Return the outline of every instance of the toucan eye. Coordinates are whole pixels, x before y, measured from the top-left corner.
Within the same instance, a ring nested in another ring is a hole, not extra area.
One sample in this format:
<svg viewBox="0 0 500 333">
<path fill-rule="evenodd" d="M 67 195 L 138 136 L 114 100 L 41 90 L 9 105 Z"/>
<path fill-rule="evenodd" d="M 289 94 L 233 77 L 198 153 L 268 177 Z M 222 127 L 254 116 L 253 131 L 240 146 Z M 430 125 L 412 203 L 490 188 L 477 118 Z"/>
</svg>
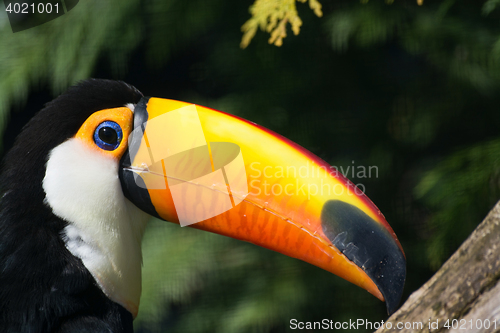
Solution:
<svg viewBox="0 0 500 333">
<path fill-rule="evenodd" d="M 94 133 L 94 141 L 98 147 L 104 150 L 112 151 L 118 148 L 122 139 L 123 135 L 121 127 L 117 123 L 110 121 L 105 121 L 98 125 Z"/>
</svg>

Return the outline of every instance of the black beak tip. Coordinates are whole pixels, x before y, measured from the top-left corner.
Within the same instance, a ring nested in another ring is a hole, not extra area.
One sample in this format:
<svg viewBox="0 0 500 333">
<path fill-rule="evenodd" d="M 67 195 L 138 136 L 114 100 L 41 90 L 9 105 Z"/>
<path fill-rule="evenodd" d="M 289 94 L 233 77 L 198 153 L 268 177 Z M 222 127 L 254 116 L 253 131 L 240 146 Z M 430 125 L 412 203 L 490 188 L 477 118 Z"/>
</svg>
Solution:
<svg viewBox="0 0 500 333">
<path fill-rule="evenodd" d="M 365 271 L 379 289 L 385 299 L 389 315 L 396 311 L 402 296 L 406 275 L 406 260 L 402 251 L 387 230 L 358 208 L 341 200 L 330 200 L 323 206 L 321 217 L 323 230 L 325 234 L 338 249 L 350 260 Z"/>
<path fill-rule="evenodd" d="M 388 262 L 387 268 L 384 273 L 377 277 L 373 278 L 375 282 L 385 299 L 388 315 L 392 315 L 398 308 L 403 294 L 406 272 L 406 263 L 404 257 L 401 252 L 401 256 L 397 259 L 393 257 L 392 262 Z M 383 266 L 380 271 L 384 271 Z"/>
</svg>

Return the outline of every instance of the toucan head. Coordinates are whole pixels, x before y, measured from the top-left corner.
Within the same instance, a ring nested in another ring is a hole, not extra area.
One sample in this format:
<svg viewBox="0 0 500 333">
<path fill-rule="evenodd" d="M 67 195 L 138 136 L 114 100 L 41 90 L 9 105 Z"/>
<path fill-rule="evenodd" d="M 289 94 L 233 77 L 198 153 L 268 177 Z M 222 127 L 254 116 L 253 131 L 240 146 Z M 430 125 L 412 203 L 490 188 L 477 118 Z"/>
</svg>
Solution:
<svg viewBox="0 0 500 333">
<path fill-rule="evenodd" d="M 54 214 L 67 223 L 61 235 L 69 252 L 82 260 L 105 294 L 137 316 L 141 286 L 141 240 L 146 223 L 152 216 L 166 221 L 239 239 L 303 260 L 335 274 L 363 288 L 387 304 L 388 313 L 393 313 L 400 301 L 406 274 L 405 257 L 396 235 L 375 205 L 347 179 L 319 158 L 298 145 L 271 131 L 239 117 L 195 104 L 160 98 L 144 97 L 134 88 L 122 82 L 102 80 L 87 80 L 72 88 L 49 104 L 30 122 L 21 135 L 33 148 L 26 158 L 43 159 L 44 166 L 38 173 L 43 187 L 44 201 Z M 59 131 L 58 136 L 29 134 L 35 130 L 48 132 Z"/>
</svg>

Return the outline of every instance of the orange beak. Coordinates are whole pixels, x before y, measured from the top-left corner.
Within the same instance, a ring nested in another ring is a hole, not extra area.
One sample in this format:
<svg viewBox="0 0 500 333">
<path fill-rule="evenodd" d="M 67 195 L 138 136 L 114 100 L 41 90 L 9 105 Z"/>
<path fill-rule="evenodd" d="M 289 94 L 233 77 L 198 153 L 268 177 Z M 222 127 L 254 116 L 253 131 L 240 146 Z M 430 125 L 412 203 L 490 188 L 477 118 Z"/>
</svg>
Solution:
<svg viewBox="0 0 500 333">
<path fill-rule="evenodd" d="M 307 150 L 271 131 L 243 119 L 215 110 L 184 102 L 155 98 L 143 98 L 134 110 L 134 129 L 129 138 L 129 149 L 122 159 L 120 177 L 125 196 L 141 209 L 164 220 L 246 241 L 310 263 L 335 274 L 363 288 L 387 304 L 388 313 L 394 312 L 400 302 L 406 274 L 405 256 L 396 235 L 375 205 L 357 188 L 333 168 Z"/>
</svg>

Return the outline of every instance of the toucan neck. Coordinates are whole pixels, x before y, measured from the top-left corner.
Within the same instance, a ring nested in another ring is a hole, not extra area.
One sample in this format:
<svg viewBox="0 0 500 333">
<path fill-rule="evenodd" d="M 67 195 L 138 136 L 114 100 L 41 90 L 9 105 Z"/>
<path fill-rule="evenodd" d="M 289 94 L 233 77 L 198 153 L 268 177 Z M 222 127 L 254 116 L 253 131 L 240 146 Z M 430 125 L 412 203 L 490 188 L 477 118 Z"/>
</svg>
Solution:
<svg viewBox="0 0 500 333">
<path fill-rule="evenodd" d="M 141 242 L 145 226 L 150 217 L 132 204 L 123 194 L 118 174 L 118 162 L 89 148 L 76 139 L 70 139 L 55 148 L 50 152 L 43 181 L 43 188 L 46 194 L 45 201 L 56 215 L 69 223 L 63 231 L 63 239 L 67 247 L 73 255 L 81 259 L 86 267 L 109 298 L 123 306 L 135 316 L 137 315 L 141 290 L 141 271 L 142 261 Z"/>
</svg>

